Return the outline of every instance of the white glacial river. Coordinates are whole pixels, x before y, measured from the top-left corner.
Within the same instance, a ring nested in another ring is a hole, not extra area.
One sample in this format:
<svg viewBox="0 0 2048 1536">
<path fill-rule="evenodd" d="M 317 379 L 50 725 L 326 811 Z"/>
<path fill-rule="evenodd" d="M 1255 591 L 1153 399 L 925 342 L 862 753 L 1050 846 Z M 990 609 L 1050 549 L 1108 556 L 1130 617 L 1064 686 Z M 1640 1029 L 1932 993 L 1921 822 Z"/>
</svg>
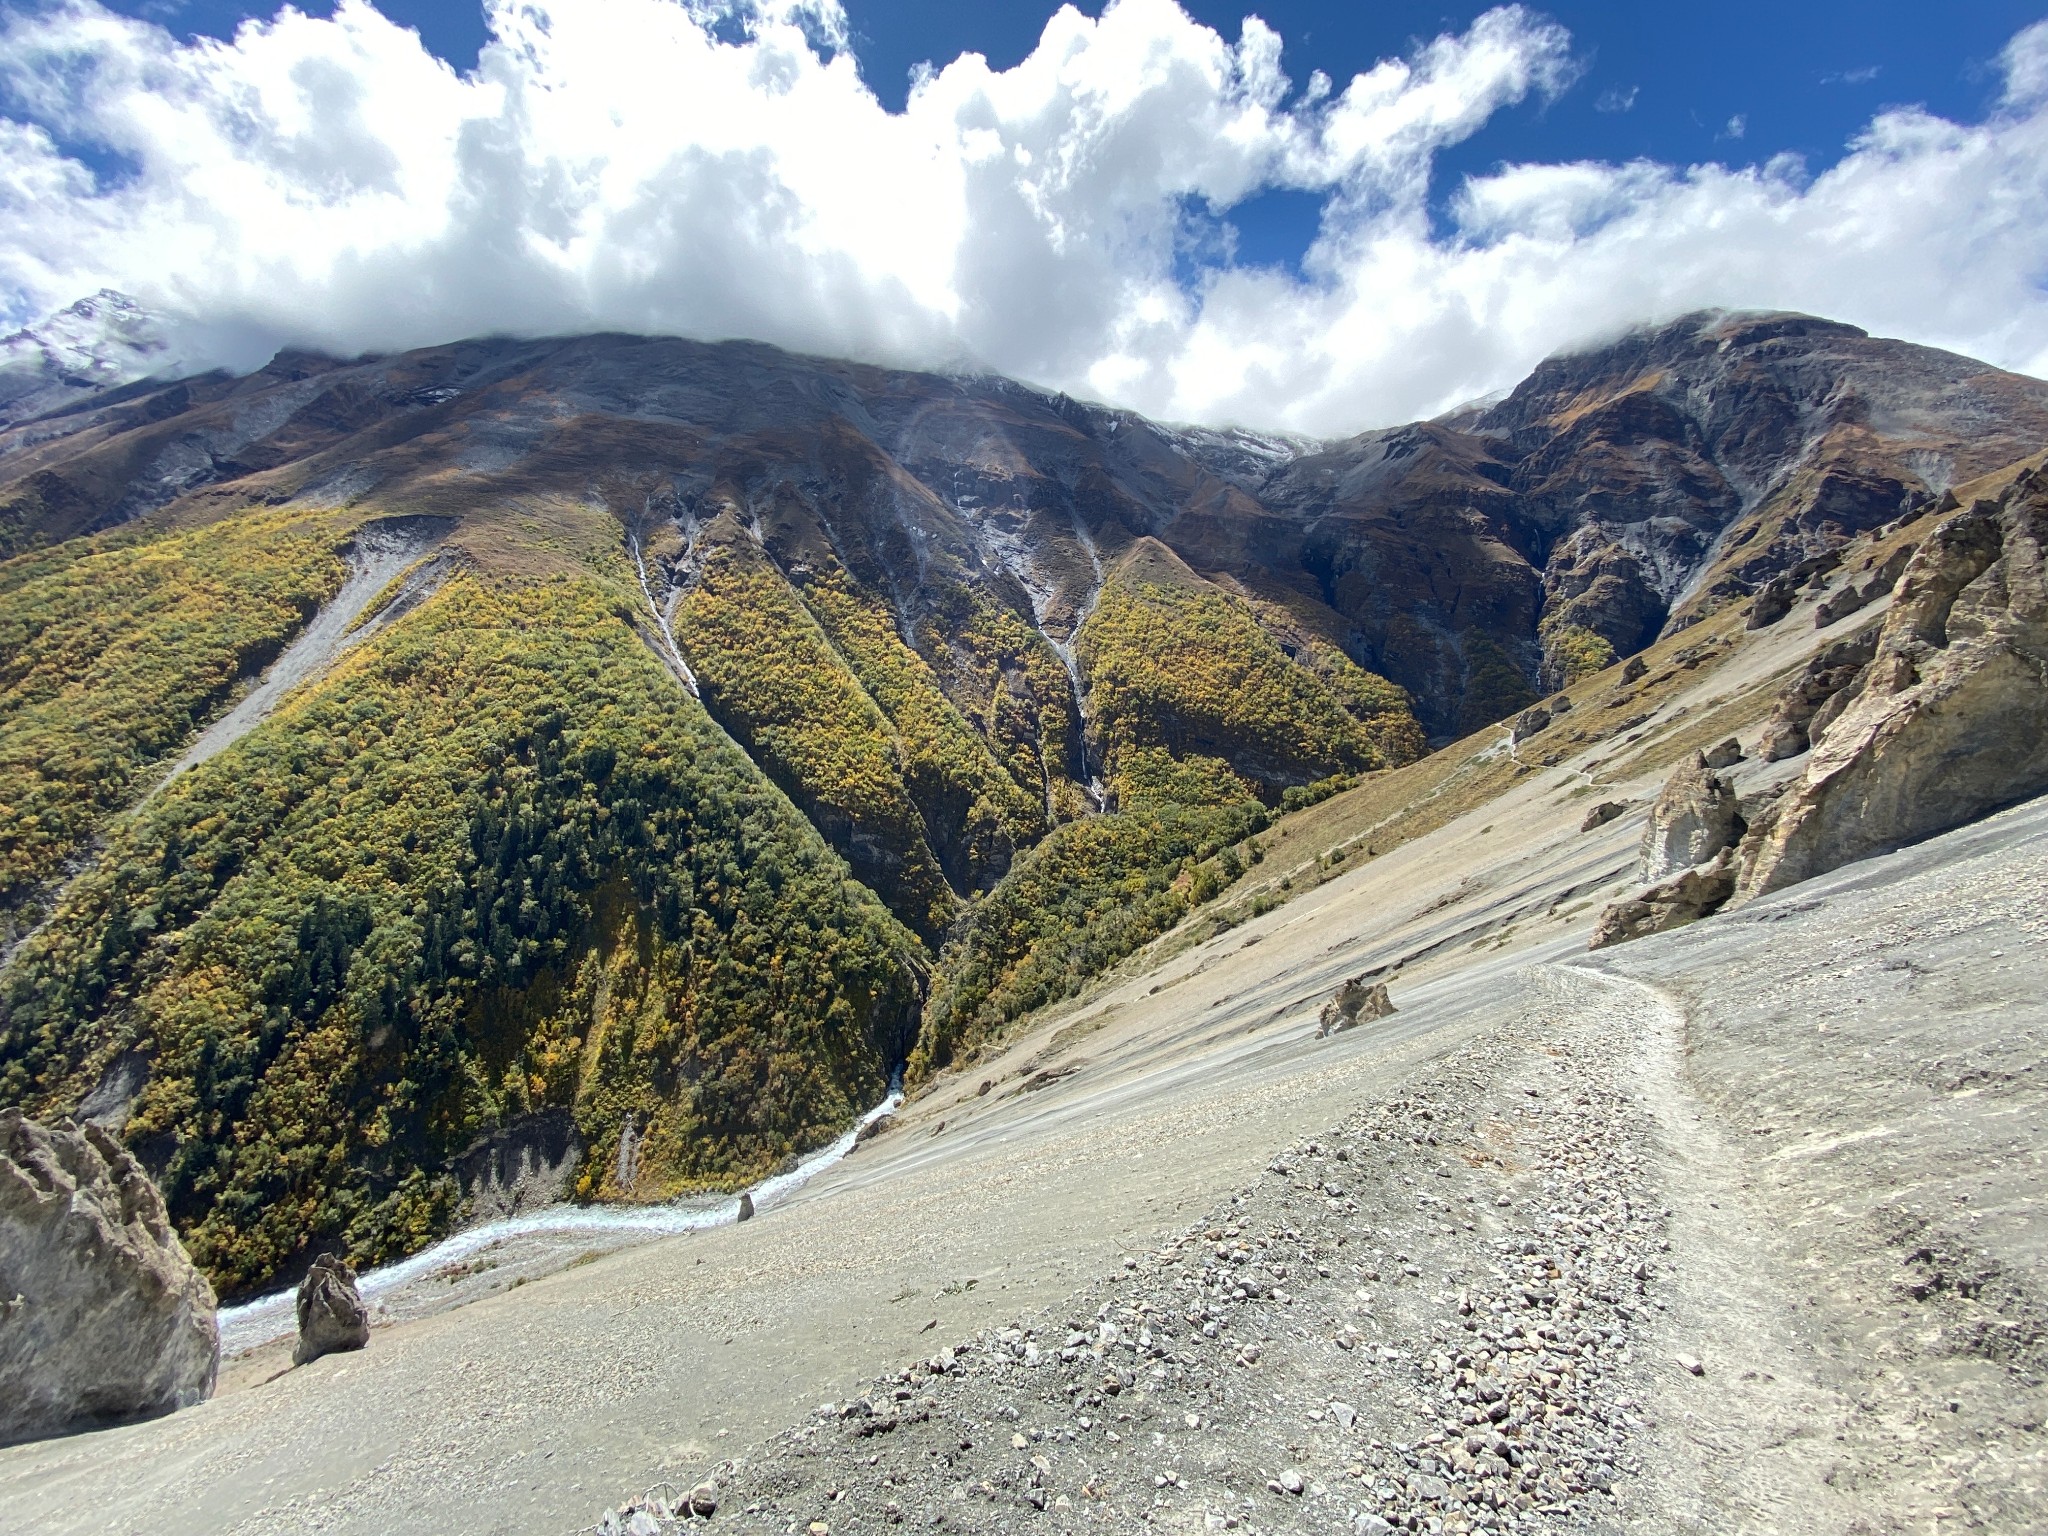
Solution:
<svg viewBox="0 0 2048 1536">
<path fill-rule="evenodd" d="M 566 1203 L 464 1229 L 405 1260 L 359 1275 L 359 1291 L 367 1302 L 498 1244 L 527 1236 L 571 1236 L 577 1234 L 642 1234 L 653 1238 L 736 1223 L 740 1197 L 736 1195 L 714 1202 L 695 1200 L 663 1205 L 595 1206 Z M 287 1290 L 219 1309 L 222 1356 L 237 1354 L 295 1331 L 295 1290 Z M 791 1194 L 849 1153 L 861 1129 L 900 1106 L 902 1092 L 894 1091 L 833 1142 L 804 1158 L 794 1170 L 762 1180 L 749 1189 L 758 1213 Z"/>
</svg>

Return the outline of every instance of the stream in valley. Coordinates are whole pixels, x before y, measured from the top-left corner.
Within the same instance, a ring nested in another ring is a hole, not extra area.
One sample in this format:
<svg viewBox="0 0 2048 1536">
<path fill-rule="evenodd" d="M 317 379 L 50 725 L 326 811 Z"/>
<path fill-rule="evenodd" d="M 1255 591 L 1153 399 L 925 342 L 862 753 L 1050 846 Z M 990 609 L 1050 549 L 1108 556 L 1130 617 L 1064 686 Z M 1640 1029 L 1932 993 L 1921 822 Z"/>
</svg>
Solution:
<svg viewBox="0 0 2048 1536">
<path fill-rule="evenodd" d="M 377 1321 L 400 1321 L 429 1315 L 619 1248 L 738 1221 L 740 1195 L 721 1197 L 694 1197 L 665 1204 L 600 1206 L 567 1203 L 484 1223 L 455 1233 L 415 1255 L 359 1276 L 359 1289 Z M 295 1290 L 284 1290 L 218 1311 L 223 1359 L 242 1354 L 296 1332 Z M 852 1150 L 861 1131 L 902 1104 L 901 1088 L 893 1088 L 888 1096 L 830 1144 L 810 1154 L 789 1171 L 769 1177 L 748 1188 L 757 1214 L 786 1199 Z"/>
</svg>

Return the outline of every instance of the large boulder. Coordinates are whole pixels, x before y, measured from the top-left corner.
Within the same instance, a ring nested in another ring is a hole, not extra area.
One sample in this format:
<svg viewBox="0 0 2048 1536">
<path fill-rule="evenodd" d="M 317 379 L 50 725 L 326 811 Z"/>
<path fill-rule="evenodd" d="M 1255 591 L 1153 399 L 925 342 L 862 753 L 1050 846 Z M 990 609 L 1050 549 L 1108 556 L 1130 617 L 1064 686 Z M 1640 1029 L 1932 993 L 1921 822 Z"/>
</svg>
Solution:
<svg viewBox="0 0 2048 1536">
<path fill-rule="evenodd" d="M 328 1353 L 362 1350 L 369 1342 L 370 1326 L 368 1310 L 360 1296 L 356 1273 L 344 1261 L 327 1253 L 316 1258 L 297 1291 L 296 1310 L 299 1334 L 292 1361 L 299 1366 Z"/>
<path fill-rule="evenodd" d="M 1756 594 L 1746 628 L 1753 631 L 1771 626 L 1790 612 L 1796 601 L 1797 583 L 1787 575 L 1778 575 L 1765 584 Z"/>
<path fill-rule="evenodd" d="M 2048 477 L 2030 470 L 1996 502 L 1982 501 L 1938 524 L 1907 565 L 1875 640 L 1872 657 L 1853 682 L 1828 701 L 1825 733 L 1817 734 L 1806 769 L 1745 841 L 1739 860 L 1737 898 L 1746 899 L 1957 826 L 2048 788 Z"/>
<path fill-rule="evenodd" d="M 1745 755 L 1738 739 L 1732 735 L 1704 752 L 1704 760 L 1707 767 L 1717 770 L 1731 767 L 1743 761 Z"/>
<path fill-rule="evenodd" d="M 215 1296 L 207 1280 L 194 1268 L 167 1218 L 161 1195 L 132 1154 L 98 1125 L 41 1124 L 12 1109 L 0 1112 L 0 1444 L 158 1414 L 203 1401 L 213 1390 L 220 1356 Z"/>
<path fill-rule="evenodd" d="M 1704 864 L 1735 843 L 1744 827 L 1733 788 L 1709 767 L 1705 756 L 1697 751 L 1671 774 L 1652 807 L 1638 857 L 1640 879 L 1650 883 L 1662 881 L 1682 870 Z"/>
<path fill-rule="evenodd" d="M 1732 850 L 1724 850 L 1711 863 L 1695 868 L 1688 868 L 1674 878 L 1645 889 L 1602 910 L 1588 945 L 1592 950 L 1685 925 L 1713 913 L 1728 901 L 1736 889 Z"/>
<path fill-rule="evenodd" d="M 1320 1012 L 1317 1035 L 1323 1037 L 1343 1032 L 1366 1022 L 1389 1016 L 1396 1011 L 1384 982 L 1367 982 L 1362 976 L 1346 980 Z"/>
</svg>

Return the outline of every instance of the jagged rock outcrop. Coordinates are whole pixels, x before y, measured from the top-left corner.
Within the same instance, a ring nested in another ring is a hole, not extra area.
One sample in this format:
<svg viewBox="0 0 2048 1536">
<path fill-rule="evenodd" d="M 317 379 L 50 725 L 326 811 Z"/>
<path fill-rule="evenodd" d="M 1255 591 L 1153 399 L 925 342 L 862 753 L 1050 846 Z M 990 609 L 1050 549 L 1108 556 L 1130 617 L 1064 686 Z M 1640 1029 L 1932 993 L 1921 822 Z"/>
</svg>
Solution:
<svg viewBox="0 0 2048 1536">
<path fill-rule="evenodd" d="M 1368 983 L 1361 976 L 1345 981 L 1332 999 L 1324 1005 L 1319 1016 L 1318 1037 L 1326 1037 L 1393 1014 L 1396 1010 L 1390 999 L 1386 985 L 1381 982 Z"/>
<path fill-rule="evenodd" d="M 1530 707 L 1515 717 L 1510 727 L 1511 739 L 1518 744 L 1548 728 L 1554 719 L 1551 710 L 1539 705 Z"/>
<path fill-rule="evenodd" d="M 1652 807 L 1639 854 L 1639 878 L 1654 884 L 1682 870 L 1702 865 L 1736 842 L 1744 827 L 1733 788 L 1709 767 L 1704 754 L 1696 752 L 1671 774 Z"/>
<path fill-rule="evenodd" d="M 1822 602 L 1815 611 L 1816 628 L 1825 628 L 1890 593 L 1917 549 L 1917 544 L 1906 543 L 1891 551 L 1864 582 L 1848 581 L 1833 595 Z"/>
<path fill-rule="evenodd" d="M 571 1112 L 558 1108 L 540 1111 L 479 1138 L 454 1164 L 463 1194 L 464 1218 L 471 1221 L 502 1219 L 552 1204 L 570 1196 L 586 1149 Z"/>
<path fill-rule="evenodd" d="M 1594 830 L 1621 816 L 1628 809 L 1624 802 L 1607 801 L 1598 803 L 1588 810 L 1580 825 L 1579 831 L 1583 833 Z"/>
<path fill-rule="evenodd" d="M 41 1124 L 12 1109 L 0 1112 L 0 1443 L 168 1412 L 204 1400 L 213 1390 L 220 1355 L 215 1299 L 211 1286 L 193 1266 L 169 1222 L 160 1193 L 131 1153 L 97 1125 Z"/>
<path fill-rule="evenodd" d="M 1825 707 L 1808 728 L 1815 740 L 1810 762 L 1741 849 L 1737 896 L 1747 900 L 1862 857 L 1929 837 L 2048 788 L 2048 477 L 2030 470 L 1995 503 L 1982 501 L 1938 524 L 1900 576 L 1890 610 L 1875 634 L 1870 661 Z"/>
<path fill-rule="evenodd" d="M 1709 863 L 1685 870 L 1674 878 L 1646 888 L 1630 898 L 1609 905 L 1599 917 L 1588 945 L 1591 950 L 1679 927 L 1711 914 L 1727 903 L 1735 891 L 1736 878 L 1733 851 L 1725 849 Z"/>
<path fill-rule="evenodd" d="M 1735 889 L 1734 849 L 1746 826 L 1733 788 L 1711 768 L 1706 753 L 1695 752 L 1672 772 L 1652 806 L 1640 847 L 1637 873 L 1646 886 L 1632 897 L 1610 904 L 1598 919 L 1589 947 L 1596 948 L 1680 926 L 1715 911 L 1729 900 Z"/>
<path fill-rule="evenodd" d="M 1760 630 L 1778 622 L 1788 614 L 1796 601 L 1797 583 L 1788 577 L 1781 575 L 1770 580 L 1756 594 L 1746 626 L 1751 631 Z"/>
<path fill-rule="evenodd" d="M 368 1344 L 370 1329 L 368 1310 L 361 1297 L 355 1271 L 334 1255 L 324 1254 L 317 1257 L 298 1289 L 296 1304 L 298 1339 L 293 1356 L 294 1365 L 303 1365 L 325 1354 L 360 1350 Z"/>
<path fill-rule="evenodd" d="M 1814 655 L 1782 693 L 1761 734 L 1757 754 L 1765 762 L 1782 760 L 1805 752 L 1852 697 L 1876 651 L 1879 631 L 1874 625 L 1829 646 Z"/>
</svg>

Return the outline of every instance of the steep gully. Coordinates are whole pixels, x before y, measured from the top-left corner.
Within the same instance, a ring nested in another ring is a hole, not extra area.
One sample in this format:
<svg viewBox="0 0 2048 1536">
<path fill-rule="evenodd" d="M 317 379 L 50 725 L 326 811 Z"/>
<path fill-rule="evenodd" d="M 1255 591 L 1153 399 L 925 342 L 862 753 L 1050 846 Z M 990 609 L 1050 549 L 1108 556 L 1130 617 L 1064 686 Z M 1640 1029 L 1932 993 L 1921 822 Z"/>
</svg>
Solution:
<svg viewBox="0 0 2048 1536">
<path fill-rule="evenodd" d="M 182 774 L 227 750 L 265 720 L 292 689 L 325 675 L 342 654 L 432 594 L 442 574 L 435 564 L 421 564 L 450 525 L 443 519 L 415 517 L 382 519 L 359 528 L 344 555 L 349 571 L 336 595 L 322 607 L 241 699 L 203 730 L 161 776 L 154 781 L 130 809 L 140 809 Z M 97 862 L 101 847 L 98 840 L 71 862 L 49 896 L 45 916 L 0 951 L 0 971 L 48 924 L 73 882 Z M 388 594 L 391 584 L 413 567 L 419 567 L 399 591 Z M 374 601 L 387 593 L 390 599 L 363 623 Z"/>
<path fill-rule="evenodd" d="M 347 555 L 349 573 L 341 589 L 313 618 L 242 699 L 203 731 L 143 799 L 144 803 L 185 772 L 226 750 L 269 716 L 286 694 L 301 684 L 324 675 L 342 654 L 430 594 L 439 573 L 427 571 L 396 595 L 366 624 L 358 625 L 373 601 L 400 575 L 423 558 L 448 525 L 438 520 L 398 517 L 369 524 L 356 533 Z"/>
</svg>

